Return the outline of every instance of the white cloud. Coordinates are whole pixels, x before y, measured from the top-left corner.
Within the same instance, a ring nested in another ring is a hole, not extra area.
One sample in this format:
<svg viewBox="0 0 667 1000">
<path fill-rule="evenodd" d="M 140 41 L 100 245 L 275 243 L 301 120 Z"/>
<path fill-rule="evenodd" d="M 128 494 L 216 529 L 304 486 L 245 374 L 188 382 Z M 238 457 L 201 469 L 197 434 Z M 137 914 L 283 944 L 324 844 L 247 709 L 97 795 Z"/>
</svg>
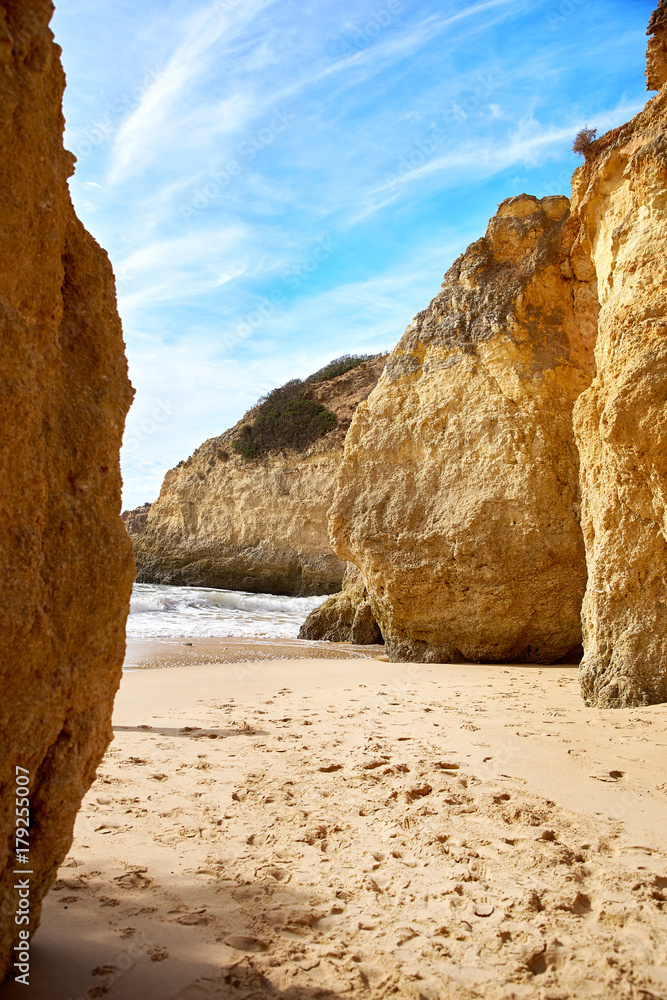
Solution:
<svg viewBox="0 0 667 1000">
<path fill-rule="evenodd" d="M 374 188 L 369 194 L 369 199 L 393 191 L 393 197 L 378 201 L 375 211 L 400 195 L 400 188 L 436 175 L 449 175 L 452 182 L 470 181 L 473 177 L 479 179 L 491 176 L 517 164 L 527 167 L 540 165 L 553 156 L 561 156 L 578 131 L 588 123 L 582 118 L 562 125 L 545 127 L 532 114 L 519 122 L 514 131 L 505 137 L 483 137 L 436 157 L 421 156 L 423 162 L 411 169 L 396 173 L 389 181 Z M 600 134 L 637 113 L 641 105 L 623 105 L 595 116 Z"/>
<path fill-rule="evenodd" d="M 109 183 L 114 184 L 145 167 L 161 147 L 164 131 L 174 131 L 179 101 L 208 70 L 218 41 L 222 38 L 229 45 L 250 20 L 276 0 L 246 0 L 242 6 L 230 8 L 214 3 L 199 10 L 183 27 L 184 39 L 143 96 L 138 106 L 124 121 L 118 130 L 113 146 L 113 157 L 108 176 Z M 217 131 L 232 131 L 248 118 L 249 114 L 248 100 L 238 94 L 204 108 L 196 103 L 194 109 L 181 119 L 179 130 L 182 144 L 191 141 L 188 126 Z M 218 58 L 222 58 L 222 51 L 216 51 Z"/>
<path fill-rule="evenodd" d="M 93 0 L 77 0 L 76 8 L 63 5 L 55 20 L 69 31 L 69 51 L 78 53 L 68 68 L 67 117 L 73 136 L 90 136 L 91 123 L 103 123 L 71 182 L 76 208 L 114 260 L 132 375 L 138 391 L 127 428 L 135 443 L 123 456 L 130 504 L 155 496 L 163 473 L 207 438 L 229 426 L 268 387 L 311 372 L 335 355 L 393 346 L 412 317 L 437 291 L 440 277 L 457 252 L 483 232 L 487 216 L 500 199 L 519 190 L 565 190 L 572 166 L 571 141 L 583 123 L 604 129 L 632 116 L 644 86 L 640 74 L 633 88 L 634 62 L 642 63 L 643 40 L 618 28 L 625 19 L 622 0 L 586 0 L 559 30 L 549 30 L 548 15 L 554 0 L 427 0 L 402 4 L 391 20 L 377 17 L 390 3 L 278 3 L 274 0 L 172 0 L 123 5 L 121 21 Z M 311 257 L 321 233 L 335 238 L 336 249 L 294 289 L 287 279 Z M 262 318 L 258 305 L 283 288 L 285 303 Z M 119 62 L 99 59 L 100 23 Z M 153 414 L 162 399 L 175 411 L 162 421 Z M 624 91 L 629 99 L 611 111 L 596 115 L 595 108 L 612 108 Z M 269 128 L 277 111 L 286 116 L 281 128 Z M 142 423 L 155 429 L 136 446 Z M 371 14 L 382 30 L 364 31 Z"/>
</svg>

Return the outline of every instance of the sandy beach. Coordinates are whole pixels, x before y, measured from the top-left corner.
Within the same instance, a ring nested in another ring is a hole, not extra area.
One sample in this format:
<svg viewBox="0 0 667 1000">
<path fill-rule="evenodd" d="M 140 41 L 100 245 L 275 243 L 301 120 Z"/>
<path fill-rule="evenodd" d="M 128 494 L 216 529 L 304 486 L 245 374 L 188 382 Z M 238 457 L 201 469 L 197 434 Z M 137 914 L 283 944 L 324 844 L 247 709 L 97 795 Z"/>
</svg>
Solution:
<svg viewBox="0 0 667 1000">
<path fill-rule="evenodd" d="M 344 658 L 284 659 L 285 645 L 275 644 L 277 660 L 196 664 L 127 671 L 115 704 L 113 741 L 78 818 L 73 846 L 45 903 L 41 927 L 34 940 L 31 987 L 5 986 L 1 1000 L 27 995 L 52 1000 L 204 1000 L 209 997 L 260 998 L 394 997 L 418 1000 L 618 998 L 654 1000 L 667 996 L 667 706 L 615 711 L 587 710 L 580 699 L 576 666 L 389 664 L 378 647 Z M 215 650 L 173 645 L 171 664 L 180 656 L 210 658 Z M 147 646 L 130 648 L 128 663 L 147 665 Z"/>
</svg>

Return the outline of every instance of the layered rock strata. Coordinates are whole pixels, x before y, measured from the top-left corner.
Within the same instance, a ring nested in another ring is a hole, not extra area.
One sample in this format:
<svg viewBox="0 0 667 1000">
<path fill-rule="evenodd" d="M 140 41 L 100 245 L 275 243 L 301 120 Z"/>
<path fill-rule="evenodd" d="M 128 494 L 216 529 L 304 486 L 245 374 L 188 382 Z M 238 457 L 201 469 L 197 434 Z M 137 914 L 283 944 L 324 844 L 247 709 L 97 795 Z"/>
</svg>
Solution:
<svg viewBox="0 0 667 1000">
<path fill-rule="evenodd" d="M 335 478 L 342 456 L 344 438 L 355 410 L 375 386 L 387 358 L 381 354 L 339 376 L 313 386 L 312 395 L 338 416 L 336 426 L 304 451 L 276 450 L 250 461 L 236 454 L 232 446 L 242 427 L 254 418 L 252 409 L 234 428 L 205 442 L 189 459 L 167 473 L 158 499 L 148 513 L 145 528 L 133 536 L 140 582 L 198 585 L 255 592 L 295 595 L 331 594 L 341 588 L 346 562 L 333 552 L 328 536 L 326 514 L 332 500 Z"/>
<path fill-rule="evenodd" d="M 120 519 L 119 451 L 125 415 L 131 399 L 112 271 L 106 255 L 75 217 L 66 182 L 73 169 L 73 157 L 63 149 L 61 101 L 65 78 L 48 24 L 54 7 L 48 0 L 18 0 L 0 5 L 0 56 L 3 80 L 0 138 L 0 286 L 2 383 L 0 387 L 1 601 L 4 627 L 0 711 L 0 970 L 18 976 L 13 949 L 20 931 L 35 932 L 42 900 L 70 846 L 75 815 L 111 737 L 110 715 L 124 655 L 124 630 L 133 575 L 132 551 Z M 27 841 L 16 838 L 15 793 L 18 778 L 21 791 L 29 778 L 30 822 Z M 29 895 L 20 902 L 15 869 L 28 871 Z M 15 923 L 16 912 L 29 914 L 29 922 Z"/>
<path fill-rule="evenodd" d="M 586 577 L 583 541 L 579 524 L 578 458 L 572 431 L 572 404 L 591 381 L 598 306 L 594 270 L 584 249 L 574 243 L 577 227 L 570 219 L 568 199 L 559 196 L 540 200 L 523 194 L 502 203 L 482 239 L 472 244 L 447 273 L 440 294 L 416 317 L 390 357 L 378 386 L 358 409 L 349 430 L 329 521 L 334 551 L 359 567 L 391 660 L 450 662 L 468 660 L 551 662 L 566 655 L 581 641 L 580 610 Z"/>
<path fill-rule="evenodd" d="M 310 613 L 300 630 L 298 638 L 308 640 L 339 642 L 347 642 L 359 645 L 382 643 L 383 639 L 372 610 L 367 590 L 360 572 L 356 566 L 347 564 L 341 592 L 329 597 L 317 608 Z"/>
<path fill-rule="evenodd" d="M 581 244 L 590 254 L 597 270 L 601 307 L 596 350 L 597 377 L 575 406 L 575 431 L 581 458 L 582 522 L 585 537 L 589 578 L 583 607 L 584 657 L 581 670 L 582 690 L 587 703 L 609 708 L 667 701 L 667 413 L 667 91 L 667 63 L 658 59 L 659 47 L 649 46 L 648 86 L 663 88 L 634 120 L 597 141 L 573 181 L 573 211 L 581 221 Z M 667 4 L 662 3 L 651 23 L 664 50 Z"/>
</svg>

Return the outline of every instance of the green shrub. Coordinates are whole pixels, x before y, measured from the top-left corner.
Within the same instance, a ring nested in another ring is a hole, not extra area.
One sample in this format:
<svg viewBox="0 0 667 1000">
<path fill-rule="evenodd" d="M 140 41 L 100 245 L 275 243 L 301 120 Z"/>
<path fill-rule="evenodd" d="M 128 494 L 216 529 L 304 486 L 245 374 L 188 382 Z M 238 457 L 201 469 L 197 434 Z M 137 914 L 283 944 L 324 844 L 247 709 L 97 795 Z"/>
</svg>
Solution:
<svg viewBox="0 0 667 1000">
<path fill-rule="evenodd" d="M 244 425 L 241 429 L 239 437 L 232 442 L 232 448 L 243 457 L 247 459 L 253 458 L 257 453 L 257 446 L 253 440 L 252 435 L 252 429 L 251 425 Z"/>
<path fill-rule="evenodd" d="M 341 375 L 363 363 L 372 359 L 374 355 L 344 355 L 327 364 L 327 365 L 315 373 L 307 377 L 306 383 L 317 383 L 329 380 Z"/>
<path fill-rule="evenodd" d="M 275 449 L 303 450 L 315 440 L 325 434 L 336 425 L 337 416 L 320 402 L 312 398 L 307 384 L 297 379 L 272 391 L 260 399 L 253 423 L 244 425 L 232 446 L 236 452 L 246 459 L 252 459 Z"/>
</svg>

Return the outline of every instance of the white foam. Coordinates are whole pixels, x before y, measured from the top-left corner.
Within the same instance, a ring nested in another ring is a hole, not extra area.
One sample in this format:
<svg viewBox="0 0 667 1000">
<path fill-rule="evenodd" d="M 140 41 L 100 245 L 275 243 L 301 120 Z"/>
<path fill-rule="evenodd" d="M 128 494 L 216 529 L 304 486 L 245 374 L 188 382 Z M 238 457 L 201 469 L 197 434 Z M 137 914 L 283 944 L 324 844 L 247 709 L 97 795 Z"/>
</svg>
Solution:
<svg viewBox="0 0 667 1000">
<path fill-rule="evenodd" d="M 128 638 L 147 638 L 188 637 L 260 636 L 268 638 L 296 638 L 301 625 L 309 613 L 325 600 L 324 596 L 300 598 L 203 588 L 145 584 L 134 584 L 127 630 Z"/>
</svg>

